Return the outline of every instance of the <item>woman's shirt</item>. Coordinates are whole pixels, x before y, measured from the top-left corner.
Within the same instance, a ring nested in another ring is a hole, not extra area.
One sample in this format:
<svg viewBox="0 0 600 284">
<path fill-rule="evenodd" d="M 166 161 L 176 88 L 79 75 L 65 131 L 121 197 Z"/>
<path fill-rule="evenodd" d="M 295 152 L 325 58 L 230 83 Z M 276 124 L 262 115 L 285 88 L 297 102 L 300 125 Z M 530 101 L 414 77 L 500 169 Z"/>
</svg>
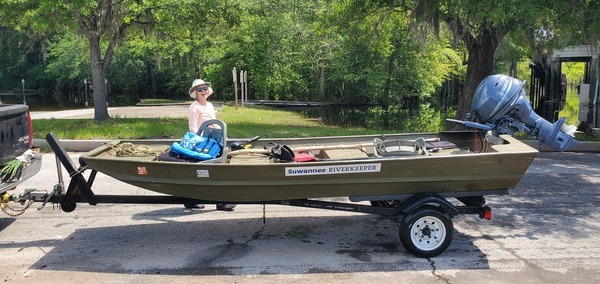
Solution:
<svg viewBox="0 0 600 284">
<path fill-rule="evenodd" d="M 215 111 L 213 106 L 210 102 L 206 102 L 206 105 L 201 105 L 196 99 L 189 107 L 188 113 L 189 117 L 189 131 L 196 134 L 198 130 L 204 121 L 212 119 L 216 119 Z"/>
</svg>

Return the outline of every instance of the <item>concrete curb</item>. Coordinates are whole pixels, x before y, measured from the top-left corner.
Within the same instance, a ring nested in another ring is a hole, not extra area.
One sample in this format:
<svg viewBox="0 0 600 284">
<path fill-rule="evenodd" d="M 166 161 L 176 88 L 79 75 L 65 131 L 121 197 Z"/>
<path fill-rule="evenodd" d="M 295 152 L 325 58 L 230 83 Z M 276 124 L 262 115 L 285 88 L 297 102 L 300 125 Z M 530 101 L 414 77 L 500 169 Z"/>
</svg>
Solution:
<svg viewBox="0 0 600 284">
<path fill-rule="evenodd" d="M 92 150 L 102 145 L 104 143 L 112 140 L 62 140 L 61 138 L 60 142 L 67 151 L 76 152 L 87 152 Z M 573 149 L 566 152 L 600 152 L 600 142 L 587 141 L 583 141 L 579 146 Z M 535 149 L 541 152 L 555 152 L 557 151 L 547 146 L 536 140 L 523 140 L 522 142 Z M 34 147 L 47 148 L 49 147 L 47 142 L 43 139 L 34 139 L 33 143 Z"/>
</svg>

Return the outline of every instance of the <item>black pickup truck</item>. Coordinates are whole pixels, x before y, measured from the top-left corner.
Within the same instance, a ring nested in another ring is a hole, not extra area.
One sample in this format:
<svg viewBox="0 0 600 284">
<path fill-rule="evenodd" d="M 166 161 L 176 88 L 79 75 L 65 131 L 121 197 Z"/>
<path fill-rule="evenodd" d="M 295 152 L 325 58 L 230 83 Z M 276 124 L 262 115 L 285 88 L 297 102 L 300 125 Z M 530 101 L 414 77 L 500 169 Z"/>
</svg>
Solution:
<svg viewBox="0 0 600 284">
<path fill-rule="evenodd" d="M 7 163 L 22 155 L 28 150 L 32 148 L 33 137 L 33 133 L 31 121 L 28 111 L 28 105 L 16 105 L 3 104 L 0 99 L 0 169 L 4 168 Z M 20 175 L 9 181 L 0 180 L 0 198 L 9 190 L 15 189 L 17 185 L 35 175 L 41 168 L 41 157 L 38 155 L 30 160 L 30 163 L 21 171 Z"/>
</svg>

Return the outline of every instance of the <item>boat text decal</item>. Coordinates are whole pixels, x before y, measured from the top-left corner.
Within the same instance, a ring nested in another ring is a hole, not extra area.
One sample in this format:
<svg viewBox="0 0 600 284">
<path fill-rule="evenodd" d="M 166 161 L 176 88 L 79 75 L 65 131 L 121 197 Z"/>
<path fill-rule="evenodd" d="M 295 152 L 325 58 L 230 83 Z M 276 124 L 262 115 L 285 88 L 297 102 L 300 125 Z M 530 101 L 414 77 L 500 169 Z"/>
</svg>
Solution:
<svg viewBox="0 0 600 284">
<path fill-rule="evenodd" d="M 197 177 L 209 177 L 209 171 L 207 170 L 197 170 Z"/>
<path fill-rule="evenodd" d="M 322 166 L 293 167 L 285 167 L 285 176 L 292 176 L 315 175 L 338 174 L 359 173 L 380 172 L 381 168 L 381 163 L 373 163 L 369 164 L 356 164 L 344 165 Z"/>
</svg>

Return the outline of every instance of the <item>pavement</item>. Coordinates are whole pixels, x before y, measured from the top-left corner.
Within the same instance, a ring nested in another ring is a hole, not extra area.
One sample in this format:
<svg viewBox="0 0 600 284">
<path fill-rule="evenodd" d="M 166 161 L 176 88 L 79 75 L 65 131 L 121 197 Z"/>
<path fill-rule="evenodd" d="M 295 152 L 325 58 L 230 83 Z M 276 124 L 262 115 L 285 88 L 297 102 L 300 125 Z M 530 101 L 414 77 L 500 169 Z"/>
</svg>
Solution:
<svg viewBox="0 0 600 284">
<path fill-rule="evenodd" d="M 109 107 L 108 112 L 111 117 L 131 118 L 150 117 L 187 117 L 188 108 L 188 104 L 166 104 L 164 105 L 138 106 L 120 107 Z M 40 119 L 50 119 L 54 118 L 61 119 L 76 119 L 87 118 L 92 119 L 94 116 L 94 108 L 87 108 L 83 109 L 54 111 L 35 111 L 30 113 L 33 120 Z M 67 151 L 82 152 L 86 152 L 98 147 L 109 140 L 71 140 L 61 139 L 61 143 Z M 568 151 L 570 152 L 600 152 L 600 142 L 582 141 L 580 145 L 574 149 Z M 544 145 L 540 142 L 536 140 L 522 141 L 541 152 L 553 152 L 554 150 Z M 45 139 L 34 139 L 34 146 L 41 147 L 47 145 Z M 219 104 L 215 103 L 215 107 L 218 111 Z"/>
<path fill-rule="evenodd" d="M 122 107 L 109 107 L 108 112 L 111 117 L 131 118 L 148 117 L 188 117 L 188 104 L 168 104 L 166 105 L 136 106 Z M 31 112 L 31 117 L 33 120 L 38 119 L 50 119 L 54 118 L 59 119 L 71 119 L 94 118 L 94 108 L 85 108 L 83 109 L 66 110 L 56 111 L 35 111 Z"/>
<path fill-rule="evenodd" d="M 278 205 L 240 205 L 232 212 L 216 211 L 214 205 L 207 205 L 205 210 L 185 210 L 181 204 L 78 204 L 75 211 L 67 213 L 50 204 L 39 210 L 40 202 L 34 204 L 19 217 L 13 218 L 0 214 L 0 281 L 6 283 L 264 283 L 453 283 L 600 283 L 600 195 L 600 153 L 566 153 L 546 152 L 538 155 L 514 190 L 508 195 L 487 196 L 486 200 L 493 212 L 492 220 L 482 220 L 474 215 L 460 215 L 453 218 L 454 238 L 448 250 L 437 257 L 426 259 L 414 257 L 403 248 L 398 237 L 400 219 L 367 214 Z M 157 195 L 151 192 L 98 173 L 92 187 L 97 195 Z M 46 153 L 43 160 L 42 170 L 16 190 L 32 189 L 50 190 L 57 179 L 56 162 L 53 153 Z M 75 162 L 80 153 L 68 153 Z M 346 202 L 341 196 L 332 201 Z M 63 177 L 68 184 L 68 175 L 63 171 Z"/>
</svg>

